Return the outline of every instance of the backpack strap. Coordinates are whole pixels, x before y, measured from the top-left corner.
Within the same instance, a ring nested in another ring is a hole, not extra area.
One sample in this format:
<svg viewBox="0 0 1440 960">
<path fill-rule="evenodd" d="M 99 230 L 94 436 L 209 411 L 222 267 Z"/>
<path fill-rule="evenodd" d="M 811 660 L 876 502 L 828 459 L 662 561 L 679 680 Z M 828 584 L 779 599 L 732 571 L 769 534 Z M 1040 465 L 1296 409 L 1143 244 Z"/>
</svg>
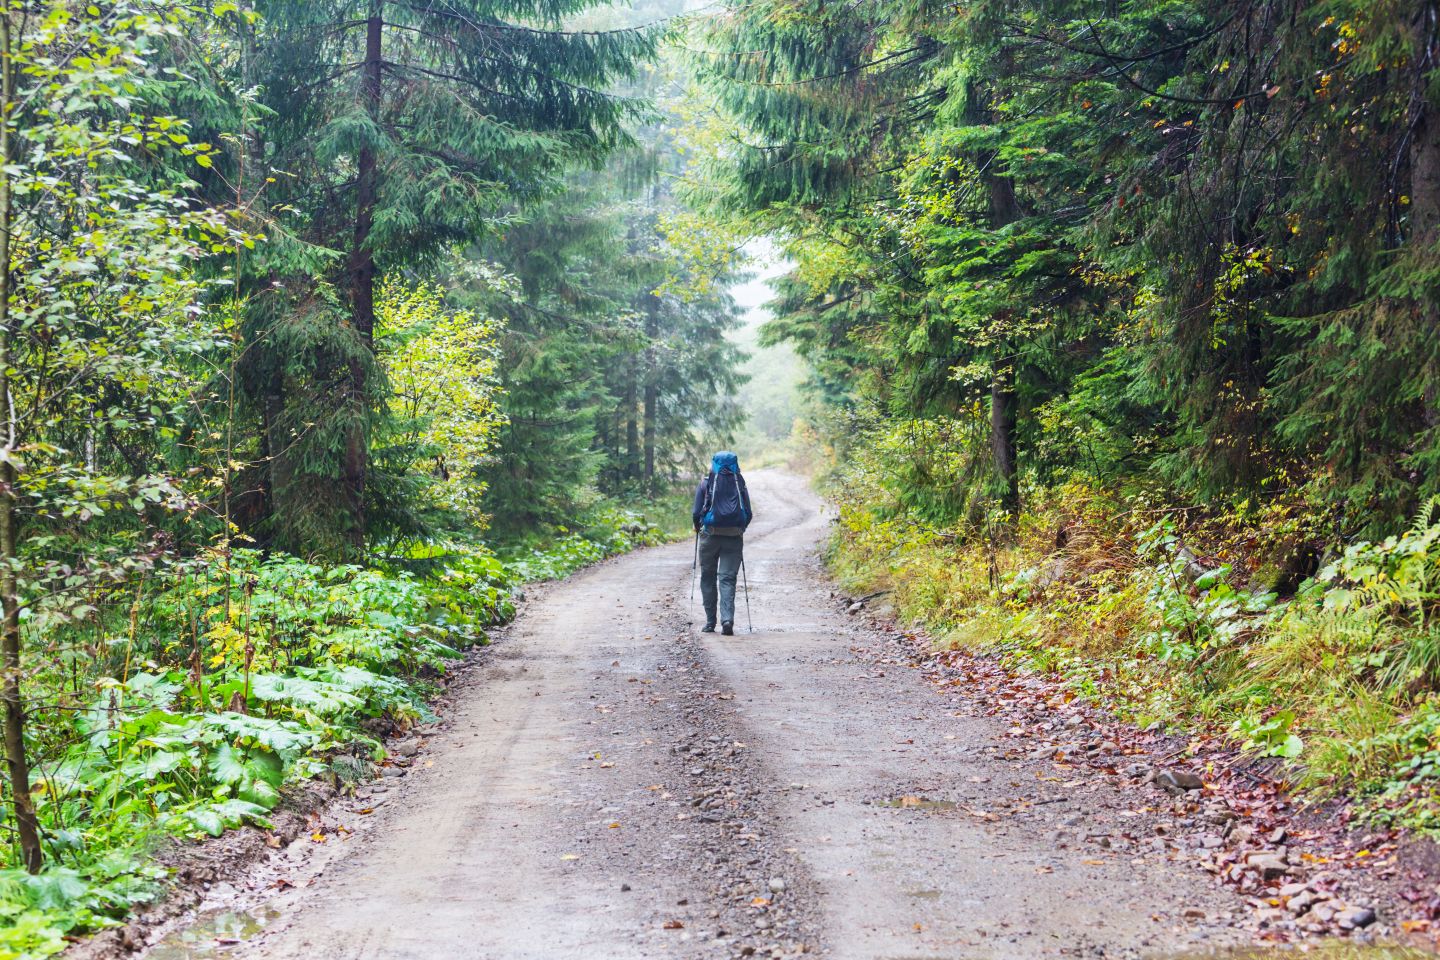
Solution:
<svg viewBox="0 0 1440 960">
<path fill-rule="evenodd" d="M 702 518 L 707 515 L 713 506 L 714 489 L 716 476 L 713 470 L 707 474 L 706 481 L 706 494 L 701 514 Z"/>
</svg>

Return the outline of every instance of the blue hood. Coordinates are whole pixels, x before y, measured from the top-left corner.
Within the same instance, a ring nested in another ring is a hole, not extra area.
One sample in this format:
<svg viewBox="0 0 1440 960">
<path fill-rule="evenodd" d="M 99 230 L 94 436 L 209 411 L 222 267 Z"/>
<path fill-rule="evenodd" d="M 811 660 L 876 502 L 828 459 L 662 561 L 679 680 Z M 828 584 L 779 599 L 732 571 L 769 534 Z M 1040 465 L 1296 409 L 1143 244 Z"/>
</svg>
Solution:
<svg viewBox="0 0 1440 960">
<path fill-rule="evenodd" d="M 728 451 L 716 452 L 712 457 L 711 471 L 717 474 L 723 471 L 727 471 L 739 474 L 738 456 L 734 453 Z"/>
</svg>

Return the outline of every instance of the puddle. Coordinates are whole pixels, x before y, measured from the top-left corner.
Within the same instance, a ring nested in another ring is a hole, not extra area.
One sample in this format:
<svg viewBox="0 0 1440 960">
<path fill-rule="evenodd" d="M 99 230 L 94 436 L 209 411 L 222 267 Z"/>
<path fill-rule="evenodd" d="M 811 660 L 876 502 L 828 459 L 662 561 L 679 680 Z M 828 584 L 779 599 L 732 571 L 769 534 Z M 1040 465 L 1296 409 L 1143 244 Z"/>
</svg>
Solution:
<svg viewBox="0 0 1440 960">
<path fill-rule="evenodd" d="M 231 948 L 258 933 L 279 917 L 281 912 L 272 908 L 265 908 L 252 912 L 224 911 L 202 915 L 193 923 L 167 936 L 145 954 L 147 960 L 201 960 L 227 956 Z"/>
<path fill-rule="evenodd" d="M 945 810 L 955 810 L 958 806 L 957 802 L 942 800 L 934 800 L 919 796 L 903 796 L 877 801 L 874 805 L 889 808 L 926 810 L 930 811 Z"/>
<path fill-rule="evenodd" d="M 942 896 L 942 891 L 935 889 L 914 889 L 905 891 L 905 895 L 912 898 L 927 900 L 939 900 Z"/>
<path fill-rule="evenodd" d="M 1287 948 L 1254 949 L 1193 953 L 1177 956 L 1171 960 L 1298 960 L 1303 957 L 1315 960 L 1435 960 L 1436 954 L 1412 948 L 1393 946 L 1360 945 L 1337 942 L 1329 944 L 1317 944 Z"/>
</svg>

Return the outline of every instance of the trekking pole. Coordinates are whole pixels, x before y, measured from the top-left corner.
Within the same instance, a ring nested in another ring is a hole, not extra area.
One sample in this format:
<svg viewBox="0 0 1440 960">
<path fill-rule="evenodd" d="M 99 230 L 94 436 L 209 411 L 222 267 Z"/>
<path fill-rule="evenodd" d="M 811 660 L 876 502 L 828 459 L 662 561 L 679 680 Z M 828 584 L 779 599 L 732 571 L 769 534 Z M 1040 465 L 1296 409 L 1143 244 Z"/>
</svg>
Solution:
<svg viewBox="0 0 1440 960">
<path fill-rule="evenodd" d="M 695 547 L 694 558 L 692 561 L 692 585 L 690 597 L 691 602 L 693 603 L 695 590 L 695 583 L 697 578 L 698 564 L 698 529 L 695 533 Z"/>
<path fill-rule="evenodd" d="M 748 632 L 753 633 L 753 620 L 751 616 L 749 600 L 748 579 L 745 568 L 744 562 L 742 557 L 741 571 L 742 573 L 742 579 L 744 584 L 745 602 L 747 613 L 747 618 Z"/>
</svg>

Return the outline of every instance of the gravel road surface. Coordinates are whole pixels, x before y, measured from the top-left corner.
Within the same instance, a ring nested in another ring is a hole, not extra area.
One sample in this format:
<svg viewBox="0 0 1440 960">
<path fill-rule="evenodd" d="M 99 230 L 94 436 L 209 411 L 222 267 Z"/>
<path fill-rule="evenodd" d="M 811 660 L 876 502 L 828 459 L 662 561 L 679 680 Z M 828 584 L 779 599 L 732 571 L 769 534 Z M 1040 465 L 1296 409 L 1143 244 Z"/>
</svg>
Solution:
<svg viewBox="0 0 1440 960">
<path fill-rule="evenodd" d="M 749 480 L 759 517 L 745 544 L 754 632 L 745 631 L 743 600 L 737 637 L 698 634 L 699 611 L 689 600 L 689 543 L 636 552 L 539 590 L 461 686 L 442 724 L 415 742 L 404 776 L 385 778 L 340 805 L 321 842 L 307 836 L 274 856 L 248 894 L 255 923 L 207 919 L 149 953 L 154 960 L 199 956 L 224 940 L 223 955 L 271 960 L 530 960 L 819 956 L 873 960 L 1180 956 L 1199 945 L 1235 943 L 1245 908 L 1236 896 L 1162 850 L 1084 842 L 1144 818 L 1139 791 L 1099 779 L 1077 786 L 1022 756 L 972 691 L 929 684 L 895 639 L 849 615 L 815 559 L 829 522 L 804 480 L 779 472 L 757 472 Z"/>
</svg>

